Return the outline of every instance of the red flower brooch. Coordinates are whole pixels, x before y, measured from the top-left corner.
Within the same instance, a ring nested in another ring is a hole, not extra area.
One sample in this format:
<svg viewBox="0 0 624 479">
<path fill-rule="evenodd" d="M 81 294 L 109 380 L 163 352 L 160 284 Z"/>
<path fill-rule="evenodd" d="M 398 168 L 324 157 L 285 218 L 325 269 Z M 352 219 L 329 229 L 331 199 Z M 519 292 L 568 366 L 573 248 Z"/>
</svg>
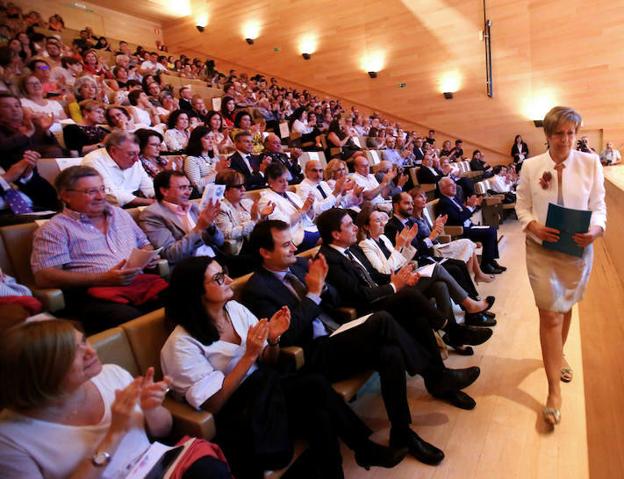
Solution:
<svg viewBox="0 0 624 479">
<path fill-rule="evenodd" d="M 544 190 L 549 188 L 550 187 L 550 183 L 552 179 L 552 173 L 548 171 L 545 171 L 542 175 L 542 176 L 539 180 L 539 182 L 541 186 Z"/>
</svg>

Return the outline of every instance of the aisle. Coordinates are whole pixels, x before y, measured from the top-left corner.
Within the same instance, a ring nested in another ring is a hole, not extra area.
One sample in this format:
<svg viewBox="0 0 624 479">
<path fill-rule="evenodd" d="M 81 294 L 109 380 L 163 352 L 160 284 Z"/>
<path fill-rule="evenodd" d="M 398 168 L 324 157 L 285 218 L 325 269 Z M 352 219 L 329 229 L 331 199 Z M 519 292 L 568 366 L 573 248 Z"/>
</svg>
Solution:
<svg viewBox="0 0 624 479">
<path fill-rule="evenodd" d="M 346 478 L 484 478 L 561 478 L 572 479 L 588 477 L 585 408 L 578 315 L 575 309 L 566 354 L 575 372 L 574 382 L 563 385 L 562 423 L 553 434 L 548 431 L 541 417 L 541 410 L 547 391 L 539 346 L 537 310 L 534 306 L 524 263 L 524 237 L 517 222 L 508 222 L 501 226 L 501 262 L 509 268 L 497 281 L 480 287 L 481 295 L 494 294 L 497 299 L 493 309 L 497 314 L 498 325 L 494 328 L 495 334 L 486 344 L 476 348 L 473 357 L 461 357 L 452 353 L 446 363 L 450 367 L 480 366 L 482 370 L 480 379 L 466 391 L 478 402 L 474 411 L 464 411 L 433 399 L 425 391 L 421 377 L 409 378 L 408 389 L 414 429 L 424 438 L 444 450 L 447 458 L 437 467 L 425 466 L 409 456 L 393 470 L 374 468 L 367 472 L 356 465 L 350 452 L 344 451 Z M 388 424 L 379 391 L 379 382 L 373 379 L 352 406 L 376 432 L 373 438 L 386 444 L 388 434 Z"/>
</svg>

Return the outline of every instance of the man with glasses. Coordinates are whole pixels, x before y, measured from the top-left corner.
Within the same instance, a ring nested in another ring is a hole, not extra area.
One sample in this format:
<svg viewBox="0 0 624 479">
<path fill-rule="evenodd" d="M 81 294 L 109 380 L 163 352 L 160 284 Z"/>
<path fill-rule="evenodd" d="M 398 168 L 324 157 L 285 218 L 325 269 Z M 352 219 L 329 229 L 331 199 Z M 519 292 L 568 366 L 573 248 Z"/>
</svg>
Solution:
<svg viewBox="0 0 624 479">
<path fill-rule="evenodd" d="M 264 150 L 263 154 L 271 158 L 273 162 L 278 162 L 283 164 L 289 172 L 289 184 L 297 184 L 301 182 L 303 178 L 298 160 L 299 156 L 302 154 L 301 150 L 297 148 L 291 149 L 290 157 L 282 151 L 281 139 L 276 135 L 270 132 L 264 140 Z"/>
<path fill-rule="evenodd" d="M 338 206 L 342 203 L 344 196 L 353 190 L 355 182 L 347 176 L 343 176 L 337 179 L 333 188 L 323 179 L 323 169 L 319 160 L 309 160 L 305 165 L 305 178 L 300 184 L 297 192 L 303 201 L 311 195 L 315 198 L 313 206 L 314 214 L 317 215 L 333 207 Z"/>
<path fill-rule="evenodd" d="M 154 177 L 154 188 L 157 201 L 143 210 L 139 217 L 139 224 L 155 248 L 163 248 L 160 255 L 172 265 L 189 256 L 207 256 L 214 257 L 218 255 L 218 248 L 222 246 L 224 241 L 223 235 L 214 223 L 219 211 L 219 203 L 209 201 L 202 211 L 198 205 L 190 202 L 192 187 L 187 177 L 181 172 L 168 170 L 161 172 Z"/>
<path fill-rule="evenodd" d="M 95 168 L 103 178 L 105 186 L 110 189 L 111 198 L 121 206 L 126 207 L 148 206 L 154 203 L 154 187 L 152 181 L 139 160 L 139 145 L 135 135 L 124 131 L 116 130 L 106 136 L 104 142 L 105 146 L 86 155 L 81 164 Z"/>
<path fill-rule="evenodd" d="M 144 314 L 158 306 L 158 302 L 151 300 L 154 295 L 145 290 L 142 299 L 118 298 L 125 300 L 126 304 L 93 296 L 97 287 L 100 294 L 106 286 L 109 293 L 119 293 L 117 288 L 125 286 L 136 286 L 138 280 L 144 283 L 155 276 L 138 278 L 143 269 L 124 267 L 134 248 L 148 250 L 153 249 L 145 235 L 126 211 L 111 205 L 106 201 L 107 189 L 101 176 L 95 169 L 85 166 L 74 166 L 62 171 L 56 179 L 55 185 L 65 208 L 34 233 L 31 266 L 37 286 L 44 288 L 63 288 L 67 315 L 80 318 L 89 333 L 112 327 Z M 155 266 L 156 261 L 152 260 L 147 267 Z"/>
</svg>

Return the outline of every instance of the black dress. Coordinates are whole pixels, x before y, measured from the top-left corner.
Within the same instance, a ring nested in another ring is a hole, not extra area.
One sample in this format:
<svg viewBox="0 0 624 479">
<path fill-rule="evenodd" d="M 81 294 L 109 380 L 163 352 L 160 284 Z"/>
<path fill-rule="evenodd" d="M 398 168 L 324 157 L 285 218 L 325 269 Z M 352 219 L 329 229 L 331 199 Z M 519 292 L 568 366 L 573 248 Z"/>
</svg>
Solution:
<svg viewBox="0 0 624 479">
<path fill-rule="evenodd" d="M 71 124 L 64 127 L 63 130 L 64 139 L 67 149 L 77 151 L 79 156 L 83 156 L 83 147 L 101 142 L 110 131 L 100 126 L 87 126 Z"/>
</svg>

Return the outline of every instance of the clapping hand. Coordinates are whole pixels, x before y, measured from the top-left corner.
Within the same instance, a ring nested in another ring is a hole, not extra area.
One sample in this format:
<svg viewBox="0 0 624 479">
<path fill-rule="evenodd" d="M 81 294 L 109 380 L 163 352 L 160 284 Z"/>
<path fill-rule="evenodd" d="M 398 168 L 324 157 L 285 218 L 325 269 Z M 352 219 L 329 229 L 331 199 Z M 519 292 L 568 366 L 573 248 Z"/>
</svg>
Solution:
<svg viewBox="0 0 624 479">
<path fill-rule="evenodd" d="M 411 243 L 416 236 L 418 232 L 418 224 L 413 224 L 410 228 L 405 228 L 397 235 L 396 240 L 396 245 L 398 249 L 400 249 L 407 245 L 411 244 Z"/>
<path fill-rule="evenodd" d="M 142 385 L 140 397 L 140 402 L 141 408 L 145 411 L 161 406 L 173 380 L 169 376 L 165 376 L 162 381 L 154 382 L 154 367 L 149 367 L 142 381 Z"/>
<path fill-rule="evenodd" d="M 301 209 L 302 212 L 307 213 L 313 205 L 315 200 L 314 196 L 311 192 L 306 198 L 303 205 Z"/>
<path fill-rule="evenodd" d="M 200 213 L 197 220 L 196 227 L 198 230 L 202 231 L 206 229 L 211 226 L 218 215 L 220 211 L 220 204 L 218 200 L 214 201 L 209 201 L 204 208 Z"/>
<path fill-rule="evenodd" d="M 141 386 L 143 379 L 142 377 L 137 377 L 127 386 L 123 389 L 115 391 L 115 398 L 111 406 L 111 422 L 110 431 L 116 433 L 125 434 L 136 424 L 141 417 L 135 413 L 135 408 L 140 397 L 142 388 Z"/>
<path fill-rule="evenodd" d="M 268 339 L 271 344 L 277 342 L 278 338 L 288 330 L 290 324 L 291 314 L 289 309 L 287 306 L 283 306 L 272 316 L 269 322 L 269 328 Z"/>
<path fill-rule="evenodd" d="M 308 273 L 306 274 L 305 281 L 307 288 L 310 293 L 320 295 L 324 287 L 327 274 L 329 268 L 326 260 L 323 254 L 319 253 L 316 257 L 310 260 L 308 266 Z"/>
<path fill-rule="evenodd" d="M 395 287 L 397 292 L 401 290 L 403 287 L 412 285 L 416 283 L 418 279 L 418 276 L 414 281 L 414 266 L 411 262 L 407 264 L 397 272 L 391 275 L 391 282 Z"/>
<path fill-rule="evenodd" d="M 269 324 L 266 318 L 258 320 L 258 323 L 250 327 L 247 334 L 245 355 L 246 355 L 255 361 L 261 353 L 265 345 L 269 332 Z"/>
<path fill-rule="evenodd" d="M 399 177 L 397 185 L 399 188 L 403 188 L 405 184 L 406 184 L 408 180 L 408 176 L 405 174 L 401 173 Z"/>
</svg>

